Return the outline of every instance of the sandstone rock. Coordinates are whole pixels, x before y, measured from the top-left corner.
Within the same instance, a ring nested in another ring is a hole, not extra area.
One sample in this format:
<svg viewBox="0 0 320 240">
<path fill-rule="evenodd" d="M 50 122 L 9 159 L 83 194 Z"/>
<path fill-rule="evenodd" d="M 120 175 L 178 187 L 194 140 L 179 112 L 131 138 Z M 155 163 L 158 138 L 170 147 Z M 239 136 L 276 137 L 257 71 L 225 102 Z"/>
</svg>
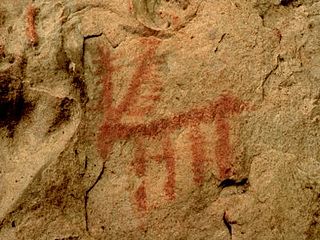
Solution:
<svg viewBox="0 0 320 240">
<path fill-rule="evenodd" d="M 241 0 L 225 2 L 206 0 L 128 0 L 14 1 L 3 0 L 0 4 L 0 157 L 0 239 L 216 239 L 255 239 L 320 240 L 320 127 L 319 38 L 320 30 L 319 1 L 245 1 Z"/>
</svg>

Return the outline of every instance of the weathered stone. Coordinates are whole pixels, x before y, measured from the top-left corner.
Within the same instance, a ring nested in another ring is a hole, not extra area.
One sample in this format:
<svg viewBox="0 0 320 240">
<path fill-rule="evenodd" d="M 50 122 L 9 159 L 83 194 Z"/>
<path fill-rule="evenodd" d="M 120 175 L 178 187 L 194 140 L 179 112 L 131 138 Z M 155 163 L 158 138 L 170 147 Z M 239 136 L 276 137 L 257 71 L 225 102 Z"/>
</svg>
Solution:
<svg viewBox="0 0 320 240">
<path fill-rule="evenodd" d="M 3 0 L 0 4 L 0 187 L 0 239 L 241 239 L 320 240 L 320 128 L 319 40 L 320 28 L 320 4 L 316 1 L 236 1 L 222 2 L 207 0 L 130 0 L 14 1 Z"/>
</svg>

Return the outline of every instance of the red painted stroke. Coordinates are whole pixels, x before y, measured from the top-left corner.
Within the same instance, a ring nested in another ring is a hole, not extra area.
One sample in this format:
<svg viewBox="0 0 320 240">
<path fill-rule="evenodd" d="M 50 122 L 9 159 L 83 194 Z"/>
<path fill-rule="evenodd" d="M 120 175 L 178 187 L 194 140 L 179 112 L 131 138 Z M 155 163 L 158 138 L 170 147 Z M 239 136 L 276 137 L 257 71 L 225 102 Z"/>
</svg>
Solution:
<svg viewBox="0 0 320 240">
<path fill-rule="evenodd" d="M 147 197 L 146 192 L 145 181 L 142 181 L 141 185 L 139 187 L 136 191 L 134 195 L 139 212 L 140 211 L 146 211 L 147 209 Z"/>
<path fill-rule="evenodd" d="M 113 131 L 112 135 L 117 139 L 127 139 L 131 137 L 135 137 L 139 136 L 150 137 L 158 136 L 166 132 L 170 132 L 186 127 L 194 125 L 196 123 L 209 123 L 215 120 L 216 115 L 220 119 L 226 119 L 230 115 L 234 113 L 240 113 L 243 109 L 244 103 L 240 100 L 230 95 L 221 95 L 218 101 L 212 103 L 205 107 L 193 109 L 183 113 L 177 114 L 171 117 L 164 118 L 155 120 L 148 123 L 138 124 L 135 125 L 133 124 L 113 123 L 112 129 Z M 108 130 L 104 130 L 109 126 L 103 125 L 101 129 L 103 133 Z M 108 138 L 108 135 L 102 134 L 107 138 Z"/>
<path fill-rule="evenodd" d="M 145 53 L 138 58 L 138 65 L 134 73 L 129 86 L 127 93 L 118 106 L 116 110 L 116 114 L 120 116 L 121 115 L 128 111 L 130 107 L 136 103 L 139 91 L 139 89 L 144 82 L 148 80 L 151 76 L 153 61 L 156 51 L 160 41 L 155 39 L 147 39 L 149 40 L 143 39 L 142 43 L 146 44 L 148 47 Z"/>
<path fill-rule="evenodd" d="M 146 170 L 146 151 L 141 140 L 138 139 L 134 142 L 136 143 L 135 150 L 135 154 L 133 164 L 133 166 L 135 170 L 137 176 L 141 177 L 145 176 Z"/>
<path fill-rule="evenodd" d="M 99 47 L 99 54 L 100 56 L 99 63 L 102 73 L 101 79 L 103 83 L 103 96 L 104 120 L 99 132 L 98 139 L 98 148 L 103 159 L 108 158 L 114 142 L 119 139 L 118 133 L 115 130 L 115 124 L 120 124 L 121 119 L 136 102 L 139 90 L 141 86 L 150 76 L 152 69 L 152 61 L 156 52 L 156 50 L 161 41 L 151 38 L 141 40 L 141 43 L 146 47 L 146 51 L 138 57 L 137 62 L 138 65 L 132 77 L 126 94 L 119 104 L 117 106 L 113 106 L 113 91 L 112 76 L 116 70 L 113 64 L 113 60 L 110 56 L 110 50 L 103 47 Z"/>
<path fill-rule="evenodd" d="M 232 145 L 230 141 L 230 125 L 227 119 L 232 115 L 238 113 L 238 114 L 242 111 L 244 106 L 234 101 L 233 99 L 228 98 L 223 100 L 222 99 L 218 99 L 217 104 L 215 122 L 217 136 L 217 140 L 215 146 L 215 155 L 216 159 L 219 169 L 219 174 L 221 179 L 224 179 L 232 175 L 232 161 L 233 149 Z"/>
<path fill-rule="evenodd" d="M 166 170 L 168 175 L 167 176 L 167 180 L 165 184 L 164 189 L 166 195 L 170 200 L 174 200 L 175 198 L 175 186 L 176 182 L 175 177 L 176 177 L 175 166 L 175 156 L 173 147 L 169 136 L 165 136 L 163 141 L 163 156 L 165 163 Z"/>
<path fill-rule="evenodd" d="M 27 24 L 26 33 L 28 41 L 33 45 L 37 44 L 38 42 L 38 35 L 36 31 L 35 22 L 35 20 L 37 12 L 36 8 L 30 3 L 27 8 L 26 16 Z"/>
<path fill-rule="evenodd" d="M 193 178 L 195 183 L 199 186 L 203 184 L 204 180 L 205 164 L 206 160 L 205 153 L 204 145 L 205 147 L 205 141 L 203 136 L 200 132 L 200 130 L 199 126 L 195 126 L 191 128 L 190 137 L 191 146 L 192 158 L 192 168 L 194 176 Z"/>
<path fill-rule="evenodd" d="M 137 66 L 130 80 L 127 92 L 118 105 L 114 107 L 113 98 L 113 91 L 112 76 L 117 69 L 113 64 L 113 59 L 108 49 L 101 47 L 99 49 L 101 73 L 101 79 L 103 83 L 103 97 L 102 102 L 104 113 L 104 119 L 100 129 L 97 141 L 99 150 L 102 158 L 106 160 L 109 156 L 116 141 L 133 139 L 136 145 L 133 166 L 136 175 L 143 180 L 134 195 L 139 211 L 147 211 L 147 196 L 145 183 L 146 167 L 146 150 L 143 144 L 143 138 L 156 137 L 163 140 L 162 145 L 163 151 L 162 155 L 167 173 L 167 177 L 164 187 L 165 194 L 171 200 L 175 199 L 176 195 L 175 191 L 176 179 L 176 163 L 174 147 L 170 138 L 170 133 L 179 129 L 187 127 L 191 127 L 190 140 L 191 140 L 192 164 L 194 175 L 194 180 L 197 185 L 201 185 L 204 181 L 205 163 L 206 159 L 203 147 L 205 141 L 198 126 L 200 124 L 215 122 L 215 126 L 217 135 L 217 140 L 215 144 L 215 156 L 219 170 L 220 178 L 224 179 L 232 174 L 232 165 L 233 149 L 230 138 L 230 133 L 231 129 L 229 119 L 232 115 L 241 113 L 244 109 L 245 103 L 236 97 L 229 93 L 223 94 L 213 101 L 202 107 L 195 108 L 181 113 L 174 114 L 170 116 L 139 124 L 130 124 L 121 122 L 122 118 L 132 112 L 139 115 L 139 111 L 145 111 L 136 107 L 139 96 L 141 86 L 153 77 L 153 73 L 155 66 L 154 58 L 160 41 L 154 38 L 144 38 L 140 41 L 146 49 L 137 59 Z"/>
</svg>

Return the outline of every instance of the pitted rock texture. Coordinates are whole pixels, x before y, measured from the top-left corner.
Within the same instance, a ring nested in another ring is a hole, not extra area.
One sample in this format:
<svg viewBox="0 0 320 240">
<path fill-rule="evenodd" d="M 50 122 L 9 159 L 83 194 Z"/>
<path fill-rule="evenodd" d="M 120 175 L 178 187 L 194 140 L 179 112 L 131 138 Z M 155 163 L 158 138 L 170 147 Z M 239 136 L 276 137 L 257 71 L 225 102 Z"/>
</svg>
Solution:
<svg viewBox="0 0 320 240">
<path fill-rule="evenodd" d="M 314 0 L 274 1 L 150 0 L 68 0 L 52 1 L 2 0 L 0 4 L 0 182 L 0 239 L 84 239 L 189 239 L 242 240 L 253 239 L 320 240 L 320 39 L 320 2 Z"/>
</svg>

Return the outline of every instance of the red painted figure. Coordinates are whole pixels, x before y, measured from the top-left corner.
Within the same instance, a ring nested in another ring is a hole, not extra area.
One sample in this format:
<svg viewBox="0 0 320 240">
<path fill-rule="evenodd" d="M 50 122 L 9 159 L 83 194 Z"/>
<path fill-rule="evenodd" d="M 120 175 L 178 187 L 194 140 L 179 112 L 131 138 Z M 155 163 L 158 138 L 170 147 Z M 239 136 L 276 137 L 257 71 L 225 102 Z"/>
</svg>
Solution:
<svg viewBox="0 0 320 240">
<path fill-rule="evenodd" d="M 101 127 L 97 141 L 99 150 L 103 159 L 107 159 L 109 156 L 114 144 L 119 140 L 133 140 L 135 144 L 135 149 L 134 160 L 132 164 L 134 170 L 137 177 L 141 179 L 140 185 L 135 192 L 134 197 L 138 210 L 145 211 L 148 209 L 147 202 L 146 178 L 147 159 L 151 159 L 146 149 L 147 139 L 151 137 L 156 139 L 162 144 L 162 152 L 158 161 L 164 164 L 167 173 L 167 177 L 164 186 L 164 192 L 169 201 L 175 199 L 176 172 L 175 167 L 176 156 L 174 146 L 170 138 L 170 134 L 174 131 L 183 128 L 191 128 L 189 135 L 192 162 L 193 180 L 199 187 L 204 183 L 206 157 L 204 149 L 206 142 L 204 137 L 200 130 L 199 125 L 214 122 L 216 130 L 217 137 L 214 149 L 215 151 L 215 157 L 219 171 L 219 178 L 224 179 L 228 177 L 232 174 L 232 167 L 233 149 L 230 138 L 230 126 L 228 120 L 232 115 L 239 114 L 244 110 L 245 103 L 230 94 L 223 94 L 206 106 L 195 108 L 188 111 L 165 118 L 155 120 L 147 123 L 127 124 L 121 122 L 122 118 L 133 112 L 143 114 L 141 108 L 136 108 L 141 85 L 149 81 L 154 81 L 155 60 L 156 51 L 162 41 L 152 38 L 143 38 L 141 42 L 145 47 L 145 52 L 138 57 L 136 69 L 133 74 L 126 94 L 116 107 L 113 103 L 113 93 L 112 76 L 116 69 L 109 51 L 103 47 L 99 47 L 100 57 L 99 62 L 102 68 L 103 95 L 104 121 Z M 155 95 L 151 100 L 158 100 L 159 96 Z M 155 106 L 152 105 L 147 108 L 146 112 Z"/>
</svg>

